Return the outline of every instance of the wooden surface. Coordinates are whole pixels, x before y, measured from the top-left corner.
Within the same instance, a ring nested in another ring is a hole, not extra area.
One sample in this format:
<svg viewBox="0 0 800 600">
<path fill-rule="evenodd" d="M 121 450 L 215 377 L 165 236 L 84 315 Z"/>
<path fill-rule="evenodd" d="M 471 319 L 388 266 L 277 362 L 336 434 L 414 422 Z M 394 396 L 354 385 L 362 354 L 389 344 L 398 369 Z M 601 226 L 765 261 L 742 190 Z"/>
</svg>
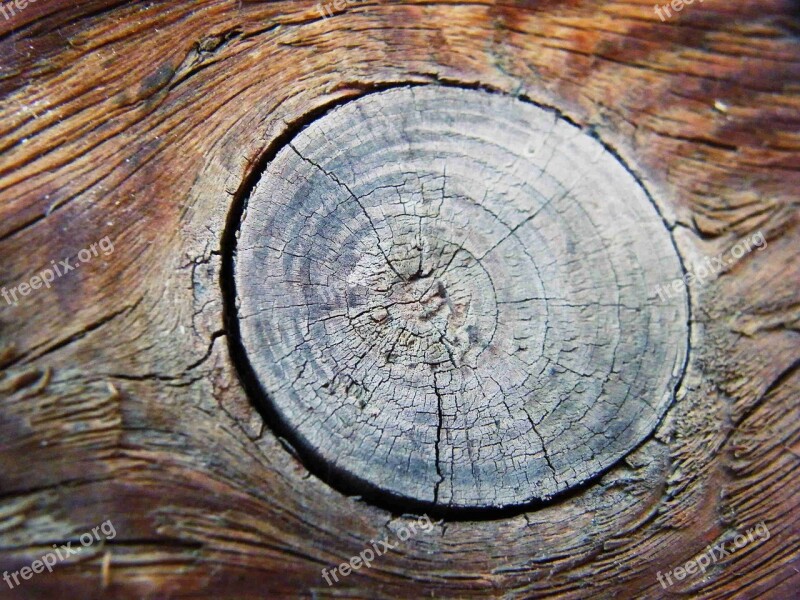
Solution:
<svg viewBox="0 0 800 600">
<path fill-rule="evenodd" d="M 685 289 L 662 299 L 654 290 L 683 275 L 669 231 L 646 194 L 622 164 L 597 141 L 550 111 L 494 93 L 423 85 L 378 92 L 338 108 L 311 124 L 278 153 L 245 203 L 235 254 L 236 311 L 245 357 L 286 435 L 322 477 L 337 470 L 351 491 L 398 497 L 397 508 L 409 510 L 407 499 L 443 508 L 503 508 L 548 499 L 597 475 L 642 442 L 663 415 L 683 374 L 689 330 Z"/>
<path fill-rule="evenodd" d="M 13 305 L 0 301 L 0 569 L 14 571 L 110 518 L 118 535 L 4 593 L 10 597 L 451 598 L 490 597 L 636 598 L 794 598 L 798 586 L 798 389 L 798 237 L 800 22 L 795 1 L 705 0 L 662 22 L 649 2 L 583 1 L 514 3 L 354 3 L 323 20 L 313 3 L 208 1 L 144 3 L 39 1 L 0 24 L 0 285 L 11 288 L 108 237 L 114 246 Z M 222 291 L 227 220 L 254 184 L 255 173 L 302 127 L 336 105 L 381 88 L 413 83 L 479 86 L 551 106 L 589 133 L 595 133 L 634 170 L 663 212 L 687 267 L 721 255 L 760 232 L 768 245 L 728 261 L 719 273 L 690 289 L 692 330 L 686 374 L 675 401 L 651 439 L 600 478 L 536 509 L 480 521 L 437 521 L 430 533 L 422 531 L 329 588 L 321 573 L 417 521 L 342 494 L 312 475 L 269 428 L 242 388 L 229 352 Z M 707 571 L 662 589 L 657 577 L 763 521 L 771 535 L 717 561 Z"/>
</svg>

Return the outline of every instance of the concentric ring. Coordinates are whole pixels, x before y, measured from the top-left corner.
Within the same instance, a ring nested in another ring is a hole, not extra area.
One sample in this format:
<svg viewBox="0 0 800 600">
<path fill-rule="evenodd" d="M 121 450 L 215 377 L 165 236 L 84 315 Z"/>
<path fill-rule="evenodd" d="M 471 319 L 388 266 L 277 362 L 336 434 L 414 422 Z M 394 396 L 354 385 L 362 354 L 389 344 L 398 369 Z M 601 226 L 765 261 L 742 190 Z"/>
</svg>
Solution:
<svg viewBox="0 0 800 600">
<path fill-rule="evenodd" d="M 241 342 L 264 396 L 297 445 L 351 482 L 398 497 L 441 506 L 463 508 L 505 507 L 546 499 L 592 477 L 624 456 L 651 432 L 670 401 L 684 364 L 688 337 L 686 296 L 678 293 L 664 302 L 654 294 L 656 284 L 682 276 L 682 269 L 668 230 L 637 180 L 600 142 L 551 112 L 519 100 L 487 92 L 430 86 L 373 93 L 333 110 L 300 132 L 270 163 L 248 201 L 240 227 L 235 273 Z"/>
</svg>

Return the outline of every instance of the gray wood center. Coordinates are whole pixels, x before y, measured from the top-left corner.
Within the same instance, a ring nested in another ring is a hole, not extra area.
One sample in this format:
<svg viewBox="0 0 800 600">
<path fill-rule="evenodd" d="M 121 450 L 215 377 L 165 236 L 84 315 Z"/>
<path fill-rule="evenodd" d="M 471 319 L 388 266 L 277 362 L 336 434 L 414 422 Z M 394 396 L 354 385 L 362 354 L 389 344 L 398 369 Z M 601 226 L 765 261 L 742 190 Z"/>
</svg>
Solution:
<svg viewBox="0 0 800 600">
<path fill-rule="evenodd" d="M 662 301 L 654 287 L 684 275 L 669 233 L 649 198 L 631 174 L 601 143 L 550 111 L 510 97 L 478 91 L 429 86 L 373 93 L 335 109 L 308 126 L 274 157 L 249 199 L 240 227 L 234 271 L 241 342 L 264 397 L 298 447 L 355 486 L 442 507 L 497 508 L 543 500 L 591 478 L 621 458 L 649 435 L 670 402 L 688 351 L 687 298 L 682 291 Z"/>
</svg>

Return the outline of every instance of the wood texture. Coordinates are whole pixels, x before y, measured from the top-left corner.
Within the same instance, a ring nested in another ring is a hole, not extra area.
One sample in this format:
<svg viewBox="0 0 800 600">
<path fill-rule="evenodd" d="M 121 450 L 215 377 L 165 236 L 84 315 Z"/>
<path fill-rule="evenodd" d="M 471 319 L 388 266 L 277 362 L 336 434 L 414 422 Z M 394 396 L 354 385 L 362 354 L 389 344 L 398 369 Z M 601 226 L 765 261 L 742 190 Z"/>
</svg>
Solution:
<svg viewBox="0 0 800 600">
<path fill-rule="evenodd" d="M 320 473 L 340 472 L 355 488 L 444 507 L 499 508 L 547 499 L 598 474 L 642 442 L 665 411 L 683 371 L 688 337 L 686 289 L 661 300 L 654 290 L 683 276 L 675 247 L 658 212 L 629 172 L 597 141 L 555 114 L 522 101 L 478 91 L 424 85 L 375 93 L 340 107 L 310 125 L 277 154 L 246 204 L 236 255 L 237 307 L 244 350 L 266 396 L 295 446 L 321 461 Z"/>
<path fill-rule="evenodd" d="M 0 24 L 0 281 L 7 289 L 108 236 L 116 248 L 10 306 L 0 299 L 0 568 L 15 570 L 110 518 L 118 531 L 115 539 L 5 592 L 11 597 L 144 598 L 479 598 L 793 598 L 798 587 L 798 433 L 798 187 L 800 183 L 800 52 L 797 4 L 790 0 L 705 0 L 662 23 L 647 1 L 588 0 L 505 3 L 353 3 L 324 20 L 311 2 L 169 1 L 145 4 L 95 0 L 41 0 Z M 251 177 L 303 127 L 336 105 L 390 86 L 434 83 L 482 87 L 554 107 L 588 133 L 596 133 L 633 169 L 660 207 L 689 269 L 760 231 L 769 245 L 730 262 L 708 282 L 690 288 L 692 335 L 684 383 L 652 438 L 599 478 L 542 507 L 488 520 L 436 522 L 433 534 L 419 534 L 330 588 L 320 574 L 415 519 L 342 494 L 308 472 L 252 406 L 231 361 L 221 288 L 227 219 L 252 188 Z M 717 561 L 707 572 L 662 589 L 657 576 L 763 521 L 771 537 Z"/>
</svg>

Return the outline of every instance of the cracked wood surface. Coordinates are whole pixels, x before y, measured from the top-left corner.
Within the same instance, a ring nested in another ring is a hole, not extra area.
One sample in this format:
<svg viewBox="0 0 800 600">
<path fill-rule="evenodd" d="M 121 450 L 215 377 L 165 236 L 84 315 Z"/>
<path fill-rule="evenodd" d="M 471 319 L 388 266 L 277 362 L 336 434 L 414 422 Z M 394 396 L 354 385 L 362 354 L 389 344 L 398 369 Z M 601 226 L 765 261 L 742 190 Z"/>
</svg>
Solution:
<svg viewBox="0 0 800 600">
<path fill-rule="evenodd" d="M 246 204 L 236 252 L 236 297 L 243 347 L 261 387 L 295 445 L 321 461 L 320 472 L 338 471 L 358 489 L 453 508 L 498 508 L 547 499 L 602 472 L 646 438 L 665 410 L 683 371 L 688 336 L 686 291 L 661 300 L 654 290 L 683 276 L 678 256 L 662 219 L 633 176 L 597 141 L 554 113 L 524 102 L 479 91 L 423 86 L 374 93 L 336 109 L 313 123 L 277 154 Z"/>
<path fill-rule="evenodd" d="M 798 281 L 798 238 L 800 24 L 792 0 L 696 2 L 665 23 L 654 14 L 652 2 L 601 0 L 522 2 L 361 2 L 323 20 L 312 2 L 210 1 L 156 3 L 38 1 L 0 25 L 0 282 L 6 289 L 109 235 L 116 250 L 9 306 L 0 300 L 0 561 L 3 571 L 29 565 L 54 543 L 64 543 L 111 518 L 117 538 L 3 593 L 10 597 L 155 598 L 183 597 L 522 598 L 658 598 L 683 593 L 702 598 L 792 598 L 798 588 Z M 243 390 L 231 360 L 220 286 L 226 219 L 248 190 L 247 178 L 305 125 L 337 104 L 386 86 L 435 83 L 480 86 L 554 107 L 588 133 L 595 132 L 636 172 L 665 216 L 687 266 L 726 252 L 740 240 L 761 230 L 769 246 L 732 262 L 707 284 L 690 289 L 692 335 L 682 387 L 652 437 L 600 478 L 544 505 L 491 520 L 439 522 L 432 535 L 417 535 L 329 589 L 319 571 L 339 564 L 411 519 L 338 492 L 307 471 L 268 427 Z M 706 572 L 662 589 L 656 577 L 763 520 L 771 537 L 722 559 Z"/>
</svg>

